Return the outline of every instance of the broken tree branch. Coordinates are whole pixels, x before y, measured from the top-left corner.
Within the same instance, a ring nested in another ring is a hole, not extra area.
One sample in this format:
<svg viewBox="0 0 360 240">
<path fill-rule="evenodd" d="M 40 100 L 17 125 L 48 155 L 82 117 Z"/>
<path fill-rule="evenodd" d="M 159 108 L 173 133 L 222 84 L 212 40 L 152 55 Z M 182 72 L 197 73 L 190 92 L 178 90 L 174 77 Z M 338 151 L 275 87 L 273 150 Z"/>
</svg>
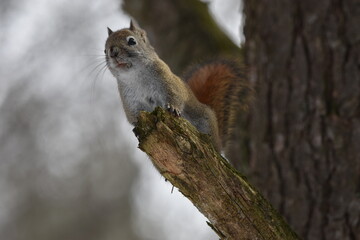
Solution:
<svg viewBox="0 0 360 240">
<path fill-rule="evenodd" d="M 221 239 L 262 239 L 266 240 L 277 239 L 299 239 L 282 218 L 254 187 L 249 184 L 244 177 L 223 158 L 213 147 L 209 136 L 199 133 L 189 122 L 182 118 L 177 118 L 160 108 L 151 113 L 141 112 L 134 132 L 139 140 L 139 148 L 149 156 L 154 165 L 164 177 L 174 185 L 185 196 L 209 219 L 209 224 Z"/>
</svg>

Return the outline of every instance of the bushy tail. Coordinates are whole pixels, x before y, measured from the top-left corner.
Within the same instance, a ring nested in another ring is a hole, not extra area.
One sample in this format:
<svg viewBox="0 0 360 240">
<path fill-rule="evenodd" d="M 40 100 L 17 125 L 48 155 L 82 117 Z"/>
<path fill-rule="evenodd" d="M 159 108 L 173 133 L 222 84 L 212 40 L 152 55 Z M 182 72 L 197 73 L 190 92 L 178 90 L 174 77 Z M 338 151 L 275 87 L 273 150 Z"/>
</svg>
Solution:
<svg viewBox="0 0 360 240">
<path fill-rule="evenodd" d="M 213 60 L 191 67 L 185 74 L 184 78 L 200 102 L 209 106 L 214 110 L 218 121 L 219 131 L 222 147 L 225 147 L 235 128 L 239 112 L 247 111 L 253 98 L 254 92 L 245 77 L 244 72 L 237 61 L 229 60 Z"/>
</svg>

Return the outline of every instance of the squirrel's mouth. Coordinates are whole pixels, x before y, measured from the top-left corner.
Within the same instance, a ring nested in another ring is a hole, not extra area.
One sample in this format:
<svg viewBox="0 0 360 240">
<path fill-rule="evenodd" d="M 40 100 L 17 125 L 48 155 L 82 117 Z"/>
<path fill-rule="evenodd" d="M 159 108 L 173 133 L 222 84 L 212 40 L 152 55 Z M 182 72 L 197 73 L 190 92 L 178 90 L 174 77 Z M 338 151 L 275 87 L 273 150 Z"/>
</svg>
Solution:
<svg viewBox="0 0 360 240">
<path fill-rule="evenodd" d="M 125 62 L 117 60 L 116 61 L 116 66 L 119 68 L 129 68 L 133 65 L 129 62 Z"/>
</svg>

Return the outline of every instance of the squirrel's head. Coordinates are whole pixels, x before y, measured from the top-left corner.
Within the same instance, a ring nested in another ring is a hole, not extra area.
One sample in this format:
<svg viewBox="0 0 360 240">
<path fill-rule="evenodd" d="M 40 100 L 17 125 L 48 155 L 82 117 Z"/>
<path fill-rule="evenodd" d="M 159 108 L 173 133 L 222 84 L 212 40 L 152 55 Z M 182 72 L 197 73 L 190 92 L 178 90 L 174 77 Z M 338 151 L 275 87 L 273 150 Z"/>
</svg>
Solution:
<svg viewBox="0 0 360 240">
<path fill-rule="evenodd" d="M 108 27 L 108 37 L 106 41 L 104 53 L 106 58 L 107 65 L 112 73 L 115 75 L 122 72 L 128 71 L 131 69 L 135 69 L 150 62 L 155 53 L 154 49 L 150 44 L 146 36 L 146 32 L 142 29 L 135 23 L 131 20 L 129 28 L 125 28 L 114 32 Z"/>
</svg>

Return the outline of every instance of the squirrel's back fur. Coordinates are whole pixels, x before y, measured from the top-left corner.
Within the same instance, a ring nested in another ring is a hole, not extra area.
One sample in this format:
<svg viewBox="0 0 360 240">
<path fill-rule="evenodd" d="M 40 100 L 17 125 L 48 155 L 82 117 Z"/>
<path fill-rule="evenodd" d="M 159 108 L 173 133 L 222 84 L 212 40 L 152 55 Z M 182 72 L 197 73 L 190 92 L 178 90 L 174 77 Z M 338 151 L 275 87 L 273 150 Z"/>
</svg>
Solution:
<svg viewBox="0 0 360 240">
<path fill-rule="evenodd" d="M 221 60 L 215 59 L 190 67 L 186 72 L 184 76 L 184 79 L 192 90 L 197 98 L 200 102 L 209 106 L 214 110 L 217 120 L 219 128 L 219 134 L 222 146 L 225 146 L 233 132 L 233 130 L 236 125 L 237 114 L 248 110 L 251 101 L 253 97 L 253 91 L 245 77 L 244 71 L 236 60 L 222 59 Z"/>
</svg>

